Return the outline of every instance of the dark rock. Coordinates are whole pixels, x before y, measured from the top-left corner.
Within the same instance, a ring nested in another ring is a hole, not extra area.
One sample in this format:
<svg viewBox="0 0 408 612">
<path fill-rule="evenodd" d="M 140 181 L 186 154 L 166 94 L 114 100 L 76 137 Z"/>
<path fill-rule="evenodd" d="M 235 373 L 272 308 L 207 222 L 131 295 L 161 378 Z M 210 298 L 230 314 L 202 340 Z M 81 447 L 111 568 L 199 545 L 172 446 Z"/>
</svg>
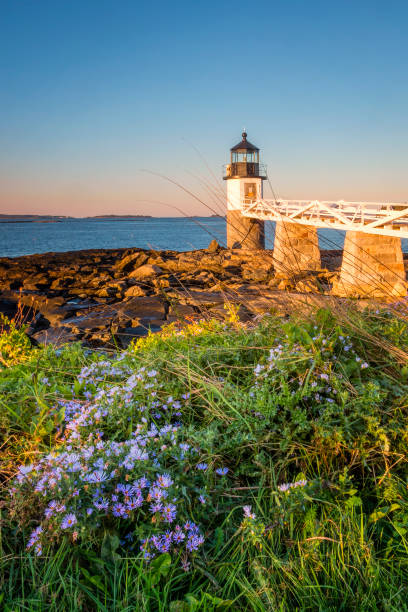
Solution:
<svg viewBox="0 0 408 612">
<path fill-rule="evenodd" d="M 37 313 L 31 320 L 28 327 L 25 331 L 28 336 L 33 336 L 37 332 L 42 331 L 49 328 L 50 324 L 49 320 L 45 319 L 41 313 Z"/>
<path fill-rule="evenodd" d="M 28 277 L 23 280 L 23 288 L 26 290 L 42 291 L 45 288 L 50 284 L 48 277 L 44 275 L 41 274 Z"/>
<path fill-rule="evenodd" d="M 210 253 L 215 253 L 219 251 L 220 250 L 220 246 L 216 240 L 214 238 L 210 243 L 208 247 L 207 246 L 207 251 Z"/>
<path fill-rule="evenodd" d="M 116 266 L 117 269 L 122 272 L 127 272 L 135 269 L 141 266 L 148 261 L 148 255 L 143 252 L 137 252 L 126 256 L 117 263 Z"/>
<path fill-rule="evenodd" d="M 253 281 L 264 282 L 269 279 L 267 278 L 271 275 L 266 270 L 257 268 L 255 269 L 243 269 L 242 274 L 243 279 Z"/>
<path fill-rule="evenodd" d="M 156 321 L 152 320 L 134 327 L 127 327 L 122 330 L 116 334 L 116 337 L 120 342 L 123 348 L 127 348 L 131 342 L 135 339 L 147 336 L 149 332 L 155 333 L 161 330 L 161 329 L 165 323 L 164 321 Z"/>
<path fill-rule="evenodd" d="M 75 279 L 71 276 L 64 276 L 62 277 L 58 277 L 52 281 L 50 288 L 52 290 L 63 290 L 70 286 L 70 285 L 74 283 Z"/>
<path fill-rule="evenodd" d="M 219 292 L 214 292 L 184 289 L 186 290 L 173 290 L 167 294 L 174 298 L 182 304 L 186 304 L 199 307 L 210 307 L 224 302 L 225 296 Z"/>
<path fill-rule="evenodd" d="M 175 304 L 170 306 L 168 314 L 166 319 L 168 323 L 178 321 L 191 320 L 199 316 L 197 312 L 193 306 L 182 304 Z"/>
<path fill-rule="evenodd" d="M 115 347 L 115 338 L 113 334 L 110 330 L 101 330 L 87 335 L 84 339 L 83 343 L 94 348 L 99 347 L 106 346 L 110 346 Z"/>
<path fill-rule="evenodd" d="M 125 295 L 127 297 L 141 297 L 146 296 L 146 290 L 144 289 L 139 285 L 134 284 L 136 285 L 133 285 L 127 289 L 126 288 Z"/>
<path fill-rule="evenodd" d="M 114 305 L 118 317 L 121 323 L 141 318 L 150 319 L 164 320 L 166 315 L 166 309 L 163 301 L 158 297 L 153 296 L 151 297 L 146 297 L 130 298 Z"/>
<path fill-rule="evenodd" d="M 302 280 L 296 283 L 295 288 L 297 292 L 304 293 L 317 293 L 322 291 L 322 287 L 316 279 L 312 278 L 308 279 Z"/>
<path fill-rule="evenodd" d="M 17 301 L 0 297 L 0 312 L 4 314 L 7 318 L 12 319 L 16 314 L 18 309 L 18 305 Z"/>
<path fill-rule="evenodd" d="M 109 328 L 117 318 L 117 309 L 107 308 L 97 311 L 92 311 L 88 313 L 66 319 L 63 322 L 65 327 L 69 327 L 74 333 L 89 332 L 94 332 L 103 329 Z"/>
<path fill-rule="evenodd" d="M 145 264 L 134 270 L 128 275 L 130 279 L 135 279 L 133 280 L 139 281 L 153 278 L 163 273 L 163 269 L 158 266 L 153 264 Z"/>
<path fill-rule="evenodd" d="M 79 339 L 77 335 L 68 327 L 60 326 L 62 327 L 51 327 L 47 329 L 34 334 L 33 334 L 32 338 L 39 344 L 44 345 L 52 345 L 56 347 L 60 346 L 69 342 L 72 342 Z"/>
</svg>

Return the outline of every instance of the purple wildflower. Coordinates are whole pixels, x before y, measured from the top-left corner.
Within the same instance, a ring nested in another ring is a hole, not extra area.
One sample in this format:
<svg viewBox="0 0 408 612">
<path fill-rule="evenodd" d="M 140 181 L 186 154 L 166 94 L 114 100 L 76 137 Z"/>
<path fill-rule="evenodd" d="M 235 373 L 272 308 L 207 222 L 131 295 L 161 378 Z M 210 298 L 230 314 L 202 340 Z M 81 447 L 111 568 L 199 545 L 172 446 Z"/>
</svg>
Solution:
<svg viewBox="0 0 408 612">
<path fill-rule="evenodd" d="M 244 515 L 246 518 L 255 519 L 256 517 L 255 513 L 252 512 L 252 507 L 249 505 L 245 506 L 243 508 Z"/>
<path fill-rule="evenodd" d="M 133 497 L 129 499 L 126 503 L 126 505 L 127 509 L 131 511 L 136 509 L 142 505 L 143 503 L 143 498 L 140 496 L 136 497 Z"/>
<path fill-rule="evenodd" d="M 159 487 L 167 488 L 171 486 L 173 483 L 173 481 L 169 474 L 165 473 L 166 474 L 160 475 L 158 476 L 156 482 Z"/>
<path fill-rule="evenodd" d="M 43 530 L 42 526 L 41 525 L 35 529 L 31 534 L 30 539 L 27 545 L 27 548 L 31 548 L 38 540 Z"/>
<path fill-rule="evenodd" d="M 109 507 L 109 502 L 105 499 L 101 497 L 99 497 L 94 501 L 94 505 L 96 509 L 101 510 L 107 510 Z"/>
<path fill-rule="evenodd" d="M 68 513 L 63 519 L 61 523 L 61 529 L 67 529 L 71 527 L 77 523 L 77 519 L 74 513 Z"/>
<path fill-rule="evenodd" d="M 191 552 L 194 551 L 198 550 L 199 547 L 204 543 L 204 539 L 203 536 L 198 534 L 192 533 L 193 534 L 189 534 L 188 539 L 186 545 L 186 549 Z"/>
<path fill-rule="evenodd" d="M 162 516 L 165 522 L 170 523 L 172 523 L 176 517 L 177 513 L 176 505 L 172 504 L 167 504 L 169 505 L 164 506 L 162 510 Z"/>
<path fill-rule="evenodd" d="M 216 473 L 219 475 L 223 476 L 227 474 L 229 470 L 227 467 L 222 467 L 224 468 L 220 468 L 216 469 Z"/>
<path fill-rule="evenodd" d="M 117 503 L 113 505 L 112 509 L 112 513 L 115 517 L 126 518 L 128 517 L 127 509 L 125 505 L 121 503 Z"/>
<path fill-rule="evenodd" d="M 163 508 L 163 504 L 160 502 L 155 502 L 150 505 L 150 509 L 149 507 L 151 513 L 154 514 L 161 511 Z"/>
</svg>

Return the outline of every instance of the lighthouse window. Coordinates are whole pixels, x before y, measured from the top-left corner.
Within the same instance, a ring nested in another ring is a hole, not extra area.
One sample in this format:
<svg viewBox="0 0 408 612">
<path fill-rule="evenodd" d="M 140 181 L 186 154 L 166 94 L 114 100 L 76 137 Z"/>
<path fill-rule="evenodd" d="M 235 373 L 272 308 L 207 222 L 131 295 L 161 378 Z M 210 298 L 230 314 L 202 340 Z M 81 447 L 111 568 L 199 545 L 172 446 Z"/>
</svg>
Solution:
<svg viewBox="0 0 408 612">
<path fill-rule="evenodd" d="M 238 163 L 242 162 L 253 163 L 258 163 L 259 159 L 259 153 L 257 152 L 252 152 L 246 151 L 248 152 L 232 152 L 232 157 L 231 159 L 232 163 Z"/>
<path fill-rule="evenodd" d="M 245 183 L 244 188 L 244 193 L 245 199 L 253 201 L 256 199 L 257 192 L 256 185 L 255 183 Z"/>
</svg>

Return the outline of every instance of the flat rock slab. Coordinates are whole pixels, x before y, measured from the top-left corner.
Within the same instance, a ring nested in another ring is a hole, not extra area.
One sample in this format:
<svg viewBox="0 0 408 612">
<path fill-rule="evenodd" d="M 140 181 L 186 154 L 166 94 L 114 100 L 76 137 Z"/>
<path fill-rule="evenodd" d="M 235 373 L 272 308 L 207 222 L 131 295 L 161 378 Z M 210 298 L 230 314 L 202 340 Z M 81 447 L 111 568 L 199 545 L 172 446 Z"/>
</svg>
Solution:
<svg viewBox="0 0 408 612">
<path fill-rule="evenodd" d="M 142 320 L 140 325 L 133 327 L 127 327 L 120 331 L 115 334 L 115 336 L 119 341 L 123 348 L 127 348 L 132 341 L 139 338 L 147 336 L 149 332 L 155 333 L 161 330 L 161 328 L 167 323 L 164 321 L 153 321 L 155 320 L 144 321 Z"/>
<path fill-rule="evenodd" d="M 109 328 L 109 324 L 116 318 L 116 312 L 114 309 L 106 308 L 95 312 L 95 311 L 85 314 L 81 314 L 80 316 L 76 316 L 63 320 L 63 325 L 79 333 L 87 331 L 95 331 L 106 328 Z"/>
<path fill-rule="evenodd" d="M 116 310 L 117 315 L 122 319 L 130 319 L 128 320 L 143 318 L 147 318 L 160 320 L 164 320 L 166 315 L 166 308 L 163 300 L 159 297 L 153 296 L 149 297 L 133 297 L 110 306 Z"/>
<path fill-rule="evenodd" d="M 38 344 L 45 345 L 51 345 L 57 347 L 61 346 L 64 344 L 78 340 L 77 336 L 70 327 L 61 326 L 55 328 L 52 327 L 42 331 L 36 333 L 31 336 Z"/>
<path fill-rule="evenodd" d="M 210 307 L 224 302 L 226 298 L 226 294 L 220 292 L 216 292 L 193 290 L 189 290 L 174 290 L 167 292 L 167 296 L 176 300 L 185 305 L 190 305 L 198 307 Z"/>
<path fill-rule="evenodd" d="M 137 281 L 141 281 L 144 280 L 161 275 L 163 272 L 162 268 L 154 264 L 144 264 L 128 274 L 128 279 L 133 279 Z"/>
<path fill-rule="evenodd" d="M 140 252 L 136 252 L 126 256 L 119 261 L 116 266 L 118 270 L 127 272 L 125 271 L 133 270 L 146 263 L 148 259 L 148 254 L 142 251 Z"/>
</svg>

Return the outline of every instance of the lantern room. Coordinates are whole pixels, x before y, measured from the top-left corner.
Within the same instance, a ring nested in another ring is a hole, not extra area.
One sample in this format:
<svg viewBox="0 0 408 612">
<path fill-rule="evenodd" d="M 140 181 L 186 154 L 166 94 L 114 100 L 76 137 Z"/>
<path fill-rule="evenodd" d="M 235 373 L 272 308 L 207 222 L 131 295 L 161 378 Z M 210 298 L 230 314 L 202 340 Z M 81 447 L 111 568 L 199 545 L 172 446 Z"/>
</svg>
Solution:
<svg viewBox="0 0 408 612">
<path fill-rule="evenodd" d="M 230 163 L 225 166 L 225 172 L 224 181 L 233 178 L 243 178 L 247 177 L 260 178 L 264 179 L 267 176 L 261 176 L 260 172 L 264 171 L 264 166 L 261 167 L 259 161 L 259 149 L 247 140 L 247 134 L 244 130 L 242 134 L 242 140 L 238 144 L 231 148 L 231 152 Z"/>
</svg>

